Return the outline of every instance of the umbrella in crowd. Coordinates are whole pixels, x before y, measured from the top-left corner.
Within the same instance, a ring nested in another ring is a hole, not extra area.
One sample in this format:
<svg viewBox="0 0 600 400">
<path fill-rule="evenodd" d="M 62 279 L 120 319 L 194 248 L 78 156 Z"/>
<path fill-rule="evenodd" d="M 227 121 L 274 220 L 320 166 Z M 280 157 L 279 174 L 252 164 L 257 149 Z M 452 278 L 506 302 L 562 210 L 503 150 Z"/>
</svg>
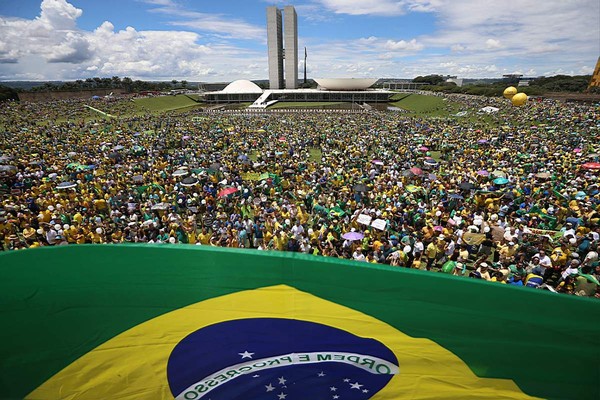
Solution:
<svg viewBox="0 0 600 400">
<path fill-rule="evenodd" d="M 235 187 L 227 187 L 218 192 L 218 196 L 220 197 L 224 197 L 232 194 L 238 192 L 239 189 Z"/>
<path fill-rule="evenodd" d="M 180 184 L 185 187 L 191 187 L 197 185 L 199 182 L 197 178 L 193 177 L 189 176 L 191 177 L 186 177 L 186 178 L 182 180 Z"/>
<path fill-rule="evenodd" d="M 363 234 L 359 232 L 348 232 L 344 234 L 343 233 L 342 238 L 351 241 L 361 240 L 364 238 L 364 234 Z"/>
<path fill-rule="evenodd" d="M 460 188 L 464 190 L 471 190 L 475 188 L 476 186 L 473 184 L 469 182 L 463 182 L 459 185 L 459 189 Z"/>
<path fill-rule="evenodd" d="M 189 171 L 185 169 L 178 169 L 171 175 L 174 177 L 178 177 L 185 176 L 189 174 Z"/>
<path fill-rule="evenodd" d="M 411 169 L 410 167 L 410 172 L 415 175 L 417 176 L 421 176 L 424 173 L 422 169 L 417 167 L 412 167 Z"/>
<path fill-rule="evenodd" d="M 596 170 L 600 169 L 600 163 L 596 162 L 588 162 L 581 165 L 581 168 L 591 170 Z"/>
<path fill-rule="evenodd" d="M 72 182 L 62 182 L 55 187 L 58 189 L 69 189 L 77 187 L 77 184 Z"/>
<path fill-rule="evenodd" d="M 426 166 L 433 167 L 437 166 L 439 164 L 435 159 L 431 158 L 426 158 L 424 161 L 424 165 Z"/>
</svg>

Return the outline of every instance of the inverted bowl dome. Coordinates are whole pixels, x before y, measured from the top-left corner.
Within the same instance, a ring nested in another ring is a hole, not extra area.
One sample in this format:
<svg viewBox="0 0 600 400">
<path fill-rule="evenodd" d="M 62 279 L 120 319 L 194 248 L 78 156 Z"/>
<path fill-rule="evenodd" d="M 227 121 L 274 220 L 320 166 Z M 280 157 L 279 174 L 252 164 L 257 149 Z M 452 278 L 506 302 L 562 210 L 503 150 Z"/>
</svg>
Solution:
<svg viewBox="0 0 600 400">
<path fill-rule="evenodd" d="M 318 79 L 314 79 L 320 87 L 330 90 L 363 90 L 368 88 L 377 82 L 377 78 L 320 78 Z"/>
</svg>

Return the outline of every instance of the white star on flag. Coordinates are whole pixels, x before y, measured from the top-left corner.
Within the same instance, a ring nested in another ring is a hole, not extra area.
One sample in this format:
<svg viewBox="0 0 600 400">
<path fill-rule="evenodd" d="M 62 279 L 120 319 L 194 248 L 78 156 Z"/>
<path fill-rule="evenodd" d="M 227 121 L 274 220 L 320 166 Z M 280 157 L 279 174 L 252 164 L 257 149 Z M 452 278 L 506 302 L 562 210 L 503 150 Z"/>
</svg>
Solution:
<svg viewBox="0 0 600 400">
<path fill-rule="evenodd" d="M 253 354 L 255 354 L 256 353 L 251 353 L 247 351 L 242 352 L 244 353 L 238 353 L 241 357 L 242 355 L 242 359 L 249 358 L 251 359 Z"/>
<path fill-rule="evenodd" d="M 333 398 L 333 399 L 337 399 L 340 397 L 338 395 L 334 395 Z"/>
<path fill-rule="evenodd" d="M 362 391 L 363 393 L 367 393 L 370 391 L 367 389 L 363 389 Z"/>
<path fill-rule="evenodd" d="M 337 388 L 335 386 L 331 386 L 333 387 L 330 387 L 330 390 L 335 392 L 336 390 L 337 392 Z"/>
<path fill-rule="evenodd" d="M 279 384 L 284 385 L 286 383 L 286 379 L 282 376 L 283 377 L 278 378 L 279 382 Z"/>
<path fill-rule="evenodd" d="M 359 389 L 364 385 L 362 385 L 357 382 L 353 384 L 351 384 L 351 389 Z"/>
<path fill-rule="evenodd" d="M 268 385 L 266 385 L 265 388 L 266 388 L 266 392 L 269 392 L 274 390 L 276 388 L 270 384 Z"/>
<path fill-rule="evenodd" d="M 342 381 L 346 382 L 350 382 L 350 380 L 351 379 L 347 378 Z"/>
<path fill-rule="evenodd" d="M 326 375 L 322 370 L 318 375 L 320 377 L 322 377 Z"/>
<path fill-rule="evenodd" d="M 281 400 L 285 399 L 287 396 L 287 394 L 285 394 L 282 392 L 278 395 L 278 399 Z"/>
</svg>

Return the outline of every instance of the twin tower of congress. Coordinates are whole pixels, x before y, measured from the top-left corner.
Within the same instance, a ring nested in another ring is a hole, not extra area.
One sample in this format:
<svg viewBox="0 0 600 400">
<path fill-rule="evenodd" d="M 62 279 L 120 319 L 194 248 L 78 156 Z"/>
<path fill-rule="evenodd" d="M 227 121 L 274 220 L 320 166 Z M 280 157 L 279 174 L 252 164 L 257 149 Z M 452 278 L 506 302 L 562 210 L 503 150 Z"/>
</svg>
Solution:
<svg viewBox="0 0 600 400">
<path fill-rule="evenodd" d="M 267 7 L 267 35 L 268 47 L 269 79 L 270 89 L 296 89 L 298 85 L 298 42 L 297 15 L 294 6 L 285 6 L 283 11 L 275 6 Z"/>
</svg>

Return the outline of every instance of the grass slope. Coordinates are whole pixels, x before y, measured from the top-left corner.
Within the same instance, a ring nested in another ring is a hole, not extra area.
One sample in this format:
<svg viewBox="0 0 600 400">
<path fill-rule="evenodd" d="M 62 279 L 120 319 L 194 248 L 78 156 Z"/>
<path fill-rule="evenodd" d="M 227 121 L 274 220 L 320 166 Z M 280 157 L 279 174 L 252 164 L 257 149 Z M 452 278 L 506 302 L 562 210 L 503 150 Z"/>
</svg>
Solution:
<svg viewBox="0 0 600 400">
<path fill-rule="evenodd" d="M 142 109 L 152 112 L 162 112 L 191 107 L 196 107 L 200 106 L 199 104 L 187 95 L 179 95 L 175 96 L 165 96 L 146 98 L 138 99 L 134 100 L 135 104 Z"/>
<path fill-rule="evenodd" d="M 437 110 L 445 108 L 446 104 L 442 97 L 431 96 L 416 94 L 410 94 L 401 98 L 401 99 L 390 104 L 397 107 L 404 109 L 408 111 L 423 113 L 430 113 Z"/>
</svg>

